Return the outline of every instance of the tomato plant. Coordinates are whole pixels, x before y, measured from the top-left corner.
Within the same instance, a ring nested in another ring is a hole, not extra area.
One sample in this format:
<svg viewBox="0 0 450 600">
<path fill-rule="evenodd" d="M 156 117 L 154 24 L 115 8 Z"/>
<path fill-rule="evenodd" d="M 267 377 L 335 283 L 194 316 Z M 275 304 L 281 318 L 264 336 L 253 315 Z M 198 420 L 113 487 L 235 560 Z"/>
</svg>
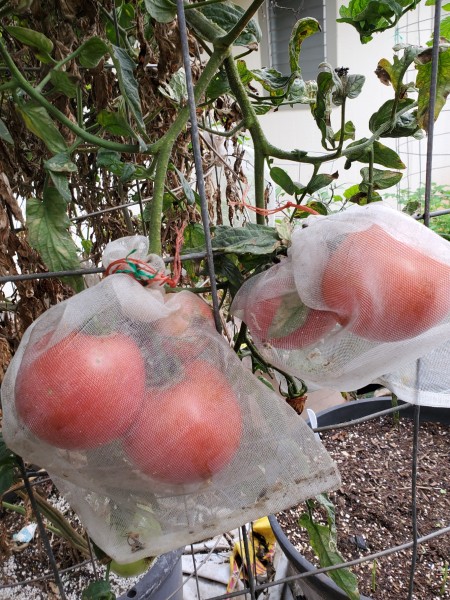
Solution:
<svg viewBox="0 0 450 600">
<path fill-rule="evenodd" d="M 335 312 L 339 323 L 362 338 L 380 342 L 393 342 L 414 337 L 439 323 L 450 310 L 450 267 L 416 249 L 394 238 L 378 225 L 374 225 L 366 230 L 349 234 L 332 255 L 324 271 L 322 282 L 322 298 L 331 311 Z"/>
<path fill-rule="evenodd" d="M 125 448 L 130 458 L 141 471 L 159 481 L 176 484 L 187 484 L 209 479 L 229 463 L 238 450 L 242 433 L 242 415 L 235 393 L 223 375 L 212 364 L 198 360 L 190 364 L 184 380 L 168 389 L 157 392 L 148 390 L 143 410 L 125 441 Z"/>
<path fill-rule="evenodd" d="M 247 325 L 254 336 L 276 348 L 285 349 L 293 349 L 306 347 L 317 342 L 325 335 L 335 327 L 336 321 L 335 315 L 329 312 L 311 309 L 302 303 L 298 295 L 294 292 L 271 298 L 263 299 L 257 302 L 246 311 Z"/>
<path fill-rule="evenodd" d="M 51 336 L 45 336 L 39 343 L 29 347 L 25 353 L 16 383 L 15 396 L 16 409 L 21 420 L 37 437 L 56 447 L 67 449 L 89 449 L 110 442 L 124 433 L 134 420 L 137 411 L 141 405 L 145 388 L 145 373 L 144 362 L 138 347 L 129 337 L 118 333 L 105 336 L 98 336 L 76 333 L 68 336 L 51 347 L 46 347 Z"/>
</svg>

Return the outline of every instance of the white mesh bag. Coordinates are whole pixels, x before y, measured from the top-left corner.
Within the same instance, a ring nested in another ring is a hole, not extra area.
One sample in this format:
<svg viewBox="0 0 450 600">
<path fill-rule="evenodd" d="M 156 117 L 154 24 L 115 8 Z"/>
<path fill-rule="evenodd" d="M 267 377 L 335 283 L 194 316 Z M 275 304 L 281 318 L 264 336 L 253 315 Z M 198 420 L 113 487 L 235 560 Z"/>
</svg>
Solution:
<svg viewBox="0 0 450 600">
<path fill-rule="evenodd" d="M 418 357 L 426 355 L 450 339 L 450 248 L 448 242 L 412 218 L 380 202 L 361 207 L 357 205 L 335 215 L 309 217 L 304 226 L 294 231 L 288 260 L 249 280 L 237 294 L 232 308 L 235 314 L 246 322 L 260 350 L 268 361 L 282 369 L 305 380 L 307 384 L 351 391 L 370 383 L 388 372 L 396 372 L 414 362 Z M 283 346 L 273 337 L 274 324 L 286 318 L 298 330 L 295 313 L 278 308 L 270 314 L 269 336 L 260 334 L 267 331 L 266 317 L 258 305 L 260 298 L 273 297 L 276 305 L 288 293 L 310 318 L 301 322 L 301 328 L 308 328 L 308 334 L 301 339 L 290 334 Z M 427 360 L 429 374 L 433 368 Z M 436 372 L 434 385 L 439 386 Z"/>
<path fill-rule="evenodd" d="M 48 310 L 27 330 L 2 385 L 3 431 L 6 443 L 19 455 L 47 469 L 60 491 L 78 514 L 97 545 L 122 564 L 157 554 L 224 532 L 246 522 L 280 510 L 340 484 L 336 466 L 304 421 L 280 398 L 244 367 L 223 337 L 216 332 L 208 305 L 189 291 L 167 294 L 159 283 L 165 279 L 157 269 L 146 263 L 147 245 L 144 237 L 136 236 L 108 244 L 103 259 L 112 274 L 93 287 Z M 145 288 L 133 276 L 151 281 Z"/>
</svg>

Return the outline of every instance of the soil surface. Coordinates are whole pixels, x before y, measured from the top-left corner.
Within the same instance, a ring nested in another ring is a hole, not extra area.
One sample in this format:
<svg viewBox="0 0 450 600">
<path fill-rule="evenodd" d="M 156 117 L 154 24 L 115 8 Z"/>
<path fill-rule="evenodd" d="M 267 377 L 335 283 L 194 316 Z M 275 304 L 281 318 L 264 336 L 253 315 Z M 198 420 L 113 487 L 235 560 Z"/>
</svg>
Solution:
<svg viewBox="0 0 450 600">
<path fill-rule="evenodd" d="M 0 509 L 0 600 L 55 600 L 60 598 L 46 550 L 37 531 L 32 541 L 27 544 L 14 543 L 12 536 L 34 521 L 29 502 L 25 503 L 15 496 L 8 494 L 7 501 L 14 505 L 25 508 L 27 514 L 21 515 L 10 510 Z M 92 580 L 104 577 L 106 569 L 96 561 L 95 574 L 91 562 L 59 536 L 48 531 L 48 535 L 68 600 L 80 600 L 83 591 Z M 58 509 L 78 532 L 84 536 L 84 530 L 76 516 L 45 474 L 33 480 L 44 482 L 35 486 L 36 491 Z M 110 579 L 114 593 L 118 596 L 128 590 L 140 577 L 122 578 L 110 573 Z M 25 581 L 29 581 L 28 585 L 13 585 Z"/>
<path fill-rule="evenodd" d="M 411 478 L 413 425 L 411 420 L 400 417 L 400 422 L 396 424 L 390 416 L 348 428 L 324 433 L 321 437 L 325 446 L 338 464 L 342 479 L 342 487 L 329 495 L 336 507 L 336 522 L 338 537 L 338 549 L 346 560 L 352 560 L 412 540 Z M 424 422 L 420 425 L 417 499 L 418 531 L 420 537 L 450 524 L 450 427 L 437 423 Z M 407 600 L 412 552 L 408 550 L 362 564 L 351 568 L 358 578 L 359 592 L 376 600 Z M 414 600 L 437 600 L 450 599 L 450 535 L 446 534 L 419 546 L 414 581 Z M 291 541 L 308 560 L 317 564 L 304 531 L 297 526 L 298 517 L 306 510 L 303 504 L 276 516 Z M 316 514 L 319 519 L 325 515 Z"/>
</svg>

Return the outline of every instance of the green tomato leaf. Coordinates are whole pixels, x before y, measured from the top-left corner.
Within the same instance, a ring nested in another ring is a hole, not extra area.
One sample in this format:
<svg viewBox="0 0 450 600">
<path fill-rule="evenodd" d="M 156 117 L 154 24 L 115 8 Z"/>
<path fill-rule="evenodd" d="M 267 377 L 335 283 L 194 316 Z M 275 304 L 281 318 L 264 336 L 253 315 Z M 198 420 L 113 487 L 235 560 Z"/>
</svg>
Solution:
<svg viewBox="0 0 450 600">
<path fill-rule="evenodd" d="M 360 35 L 360 39 L 363 44 L 369 42 L 372 38 L 374 33 L 384 31 L 395 26 L 404 13 L 415 8 L 420 0 L 350 0 L 349 5 L 340 7 L 340 18 L 336 21 L 346 23 L 354 26 Z"/>
<path fill-rule="evenodd" d="M 1 118 L 0 121 L 0 138 L 4 140 L 14 146 L 14 142 L 12 137 L 3 120 Z"/>
<path fill-rule="evenodd" d="M 311 547 L 318 557 L 321 567 L 336 565 L 345 561 L 340 553 L 336 550 L 337 542 L 336 531 L 334 526 L 318 524 L 309 513 L 303 513 L 299 520 L 299 525 L 303 527 L 307 530 Z M 333 580 L 348 596 L 352 600 L 360 600 L 360 595 L 358 591 L 357 580 L 356 576 L 349 570 L 345 568 L 339 568 L 328 573 Z M 311 506 L 312 502 L 308 500 L 308 505 Z"/>
<path fill-rule="evenodd" d="M 121 155 L 117 152 L 104 149 L 99 149 L 97 156 L 97 166 L 104 168 L 120 178 L 123 183 L 132 179 L 152 179 L 153 175 L 149 169 L 142 165 L 133 163 L 126 163 L 121 160 Z"/>
<path fill-rule="evenodd" d="M 196 200 L 196 195 L 189 182 L 181 171 L 174 165 L 171 165 L 177 174 L 180 180 L 186 200 L 186 203 L 191 206 L 195 204 Z"/>
<path fill-rule="evenodd" d="M 243 84 L 246 85 L 251 82 L 254 78 L 252 71 L 248 69 L 245 61 L 241 59 L 236 60 L 236 64 L 240 79 Z"/>
<path fill-rule="evenodd" d="M 418 55 L 416 60 L 418 73 L 415 86 L 419 89 L 417 117 L 419 126 L 426 131 L 428 131 L 430 93 L 431 71 L 432 66 L 431 57 L 431 47 Z M 441 47 L 438 56 L 438 71 L 437 76 L 436 99 L 434 113 L 434 120 L 436 120 L 445 104 L 450 91 L 450 48 L 446 47 Z"/>
<path fill-rule="evenodd" d="M 112 45 L 111 55 L 118 77 L 120 90 L 132 113 L 141 132 L 145 135 L 145 126 L 142 115 L 142 111 L 137 82 L 134 76 L 135 64 L 131 59 L 125 50 L 119 47 Z"/>
<path fill-rule="evenodd" d="M 245 227 L 239 228 L 235 228 L 227 226 L 217 226 L 214 231 L 214 235 L 212 241 L 212 245 L 215 250 L 219 250 L 225 253 L 238 255 L 251 253 L 255 255 L 270 254 L 281 244 L 277 233 L 274 228 L 266 226 L 248 223 Z"/>
<path fill-rule="evenodd" d="M 376 190 L 385 189 L 396 185 L 402 178 L 403 174 L 399 172 L 388 170 L 375 169 L 373 171 L 373 189 Z M 367 192 L 369 188 L 368 184 L 370 181 L 370 170 L 368 167 L 364 167 L 360 172 L 363 180 L 359 187 L 360 191 Z"/>
<path fill-rule="evenodd" d="M 220 2 L 220 3 L 208 5 L 196 10 L 206 17 L 210 21 L 216 25 L 225 32 L 229 32 L 240 20 L 245 15 L 245 10 L 239 6 L 229 2 Z M 256 20 L 251 19 L 243 31 L 233 43 L 234 46 L 242 46 L 254 48 L 258 45 L 261 40 L 262 35 L 261 30 Z M 188 10 L 186 16 L 189 21 L 191 10 Z"/>
<path fill-rule="evenodd" d="M 205 235 L 204 230 L 202 225 L 198 223 L 189 223 L 185 229 L 183 234 L 184 240 L 182 252 L 184 254 L 192 252 L 199 248 L 203 248 L 205 244 Z"/>
<path fill-rule="evenodd" d="M 205 235 L 203 227 L 200 223 L 189 223 L 185 229 L 183 236 L 184 240 L 182 250 L 182 254 L 186 254 L 200 250 L 203 251 L 205 247 Z M 183 262 L 183 266 L 186 270 L 189 276 L 195 279 L 198 275 L 199 263 L 195 261 L 188 260 Z"/>
<path fill-rule="evenodd" d="M 399 44 L 394 47 L 394 51 L 404 50 L 402 57 L 394 55 L 392 65 L 388 60 L 383 58 L 379 62 L 375 72 L 383 83 L 389 85 L 389 83 L 394 87 L 395 91 L 400 93 L 402 91 L 403 79 L 409 67 L 414 61 L 416 57 L 423 49 L 422 47 L 406 44 Z"/>
<path fill-rule="evenodd" d="M 329 141 L 333 149 L 335 146 L 334 134 L 332 130 L 330 117 L 331 113 L 331 93 L 335 84 L 335 83 L 332 73 L 325 71 L 319 73 L 317 80 L 318 87 L 316 101 L 311 107 L 312 113 L 318 127 L 321 132 L 322 136 L 321 142 L 323 147 L 328 150 L 329 149 L 327 141 Z"/>
<path fill-rule="evenodd" d="M 158 88 L 159 92 L 173 102 L 174 104 L 179 105 L 183 103 L 187 100 L 187 93 L 186 78 L 184 68 L 182 67 L 174 73 L 168 83 L 162 83 Z"/>
<path fill-rule="evenodd" d="M 3 438 L 3 435 L 0 431 L 0 500 L 3 495 L 11 486 L 16 481 L 17 477 L 18 458 L 6 445 Z"/>
<path fill-rule="evenodd" d="M 391 128 L 381 134 L 381 137 L 406 137 L 414 135 L 420 128 L 417 122 L 416 114 L 413 112 L 406 112 L 399 117 Z M 373 134 L 383 125 L 391 122 L 392 116 L 392 111 L 394 107 L 394 100 L 387 100 L 371 117 L 369 121 L 369 129 Z M 409 105 L 415 104 L 413 99 L 406 98 L 399 100 L 397 108 L 399 110 L 405 108 Z"/>
<path fill-rule="evenodd" d="M 407 168 L 395 151 L 375 140 L 372 145 L 373 149 L 373 160 L 375 164 L 378 164 L 388 168 L 399 169 Z M 369 163 L 371 159 L 370 152 L 370 148 L 366 146 L 366 148 L 346 155 L 349 162 L 357 161 L 363 163 Z M 367 138 L 363 138 L 347 145 L 346 151 L 355 146 L 356 147 L 367 141 Z M 349 163 L 346 168 L 350 167 Z"/>
<path fill-rule="evenodd" d="M 68 180 L 67 176 L 63 173 L 59 173 L 51 171 L 49 173 L 53 184 L 60 194 L 64 200 L 68 203 L 72 201 L 71 193 L 69 187 Z"/>
<path fill-rule="evenodd" d="M 95 68 L 105 54 L 109 52 L 109 46 L 99 37 L 95 36 L 85 41 L 78 49 L 78 59 L 81 65 L 86 68 Z"/>
<path fill-rule="evenodd" d="M 26 205 L 27 223 L 30 245 L 40 253 L 45 264 L 50 271 L 72 270 L 80 268 L 76 245 L 69 231 L 70 222 L 66 212 L 67 206 L 65 201 L 57 189 L 46 185 L 42 201 L 35 198 L 28 198 Z M 78 292 L 84 289 L 84 283 L 81 275 L 63 278 L 74 290 Z"/>
<path fill-rule="evenodd" d="M 68 173 L 77 172 L 78 169 L 75 163 L 72 162 L 68 153 L 64 152 L 62 153 L 58 153 L 48 160 L 44 162 L 44 166 L 47 170 L 59 173 Z"/>
<path fill-rule="evenodd" d="M 320 23 L 315 19 L 310 17 L 299 19 L 294 26 L 291 34 L 288 47 L 290 68 L 292 73 L 301 72 L 299 61 L 301 46 L 304 40 L 312 35 L 321 31 Z"/>
<path fill-rule="evenodd" d="M 77 90 L 77 86 L 80 80 L 75 76 L 64 71 L 56 71 L 52 70 L 50 74 L 50 79 L 55 89 L 61 92 L 65 95 L 70 98 L 76 97 Z"/>
<path fill-rule="evenodd" d="M 214 100 L 221 96 L 226 94 L 230 92 L 230 87 L 228 79 L 225 71 L 222 68 L 213 78 L 208 86 L 206 93 L 207 100 Z"/>
<path fill-rule="evenodd" d="M 81 600 L 116 600 L 116 595 L 112 592 L 111 583 L 105 580 L 97 580 L 90 583 L 82 592 Z"/>
<path fill-rule="evenodd" d="M 150 16 L 158 22 L 163 23 L 167 23 L 172 21 L 175 19 L 177 12 L 176 4 L 175 4 L 169 0 L 145 0 L 145 7 Z"/>
<path fill-rule="evenodd" d="M 28 28 L 17 26 L 6 26 L 5 28 L 11 36 L 24 44 L 45 54 L 50 54 L 53 50 L 53 42 L 43 34 Z"/>
<path fill-rule="evenodd" d="M 290 80 L 287 91 L 286 100 L 294 104 L 298 103 L 311 105 L 316 102 L 317 94 L 317 84 L 315 80 L 305 81 L 300 77 L 295 77 Z"/>
<path fill-rule="evenodd" d="M 339 141 L 341 137 L 341 135 L 343 135 L 343 139 L 344 141 L 350 139 L 354 140 L 355 138 L 355 133 L 356 131 L 355 126 L 352 121 L 347 121 L 349 122 L 346 122 L 343 129 L 343 134 L 341 129 L 336 133 L 334 137 L 335 141 Z"/>
<path fill-rule="evenodd" d="M 291 79 L 291 76 L 283 76 L 280 72 L 275 69 L 271 68 L 265 68 L 260 69 L 252 69 L 251 71 L 253 78 L 261 84 L 263 88 L 270 92 L 287 89 L 287 87 Z"/>
<path fill-rule="evenodd" d="M 365 82 L 365 76 L 358 74 L 350 74 L 347 79 L 346 90 L 346 95 L 349 99 L 353 99 L 359 96 L 362 90 L 363 86 Z"/>
<path fill-rule="evenodd" d="M 266 104 L 261 104 L 257 102 L 253 102 L 252 105 L 256 115 L 261 116 L 266 114 L 272 110 L 273 106 Z"/>
<path fill-rule="evenodd" d="M 441 20 L 440 27 L 440 37 L 446 39 L 450 41 L 450 16 L 448 16 Z"/>
<path fill-rule="evenodd" d="M 133 5 L 124 1 L 122 4 L 116 4 L 116 16 L 118 25 L 124 29 L 128 29 L 132 27 L 134 23 L 135 17 L 135 9 Z M 106 31 L 108 39 L 117 45 L 120 45 L 120 43 L 116 36 L 115 26 L 113 22 L 108 19 L 106 26 Z"/>
<path fill-rule="evenodd" d="M 43 140 L 49 150 L 55 154 L 66 151 L 67 147 L 64 138 L 57 127 L 48 114 L 45 108 L 32 102 L 16 104 L 16 109 L 22 118 L 27 128 L 38 137 Z"/>
<path fill-rule="evenodd" d="M 234 296 L 244 282 L 244 277 L 233 260 L 233 256 L 226 256 L 222 255 L 216 257 L 214 262 L 215 266 L 216 274 L 226 280 L 230 287 L 231 296 Z"/>
<path fill-rule="evenodd" d="M 97 114 L 97 122 L 106 130 L 114 135 L 125 137 L 131 137 L 135 138 L 136 136 L 126 119 L 118 112 L 113 112 L 103 109 Z"/>
<path fill-rule="evenodd" d="M 306 194 L 312 194 L 321 189 L 328 186 L 336 180 L 339 176 L 338 172 L 331 174 L 318 174 L 312 177 L 310 181 L 306 187 Z"/>
<path fill-rule="evenodd" d="M 286 171 L 279 167 L 272 167 L 270 170 L 270 175 L 275 184 L 279 185 L 283 190 L 291 196 L 295 194 L 298 188 L 289 175 Z"/>
</svg>

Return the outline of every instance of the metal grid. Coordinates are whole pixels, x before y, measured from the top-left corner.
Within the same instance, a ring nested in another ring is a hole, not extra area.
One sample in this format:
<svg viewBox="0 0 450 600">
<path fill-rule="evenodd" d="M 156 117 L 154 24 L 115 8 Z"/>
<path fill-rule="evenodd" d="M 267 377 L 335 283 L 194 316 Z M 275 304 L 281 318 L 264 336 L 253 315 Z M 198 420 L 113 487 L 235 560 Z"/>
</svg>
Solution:
<svg viewBox="0 0 450 600">
<path fill-rule="evenodd" d="M 450 526 L 443 527 L 425 536 L 418 536 L 417 517 L 417 472 L 419 465 L 420 421 L 420 405 L 414 406 L 414 433 L 411 462 L 411 506 L 413 537 L 410 541 L 375 553 L 368 554 L 361 558 L 329 567 L 318 568 L 309 572 L 285 577 L 277 577 L 272 581 L 261 584 L 257 583 L 256 573 L 251 570 L 247 572 L 248 585 L 245 589 L 209 597 L 212 600 L 221 600 L 241 596 L 255 600 L 261 592 L 318 574 L 324 574 L 342 567 L 349 567 L 408 549 L 413 548 L 413 557 L 411 563 L 407 600 L 412 600 L 414 592 L 414 576 L 419 545 L 433 539 L 450 533 Z M 177 6 L 189 102 L 193 153 L 194 153 L 198 189 L 201 200 L 201 210 L 206 240 L 206 252 L 184 255 L 181 260 L 193 260 L 206 258 L 210 277 L 216 327 L 221 332 L 218 295 L 214 270 L 213 253 L 209 231 L 209 220 L 202 168 L 201 154 L 191 72 L 186 25 L 182 0 L 177 0 Z M 61 598 L 65 600 L 66 596 L 61 576 L 69 571 L 78 569 L 91 562 L 97 578 L 96 565 L 94 557 L 68 569 L 59 570 L 52 551 L 42 517 L 34 496 L 33 485 L 42 483 L 42 479 L 31 483 L 22 460 L 20 466 L 25 488 L 29 496 L 40 534 L 48 554 L 52 573 L 15 584 L 0 586 L 0 590 L 8 587 L 14 595 L 14 589 L 25 584 L 53 578 L 58 588 Z M 429 207 L 433 161 L 433 119 L 430 119 L 430 130 L 428 135 L 426 156 L 425 207 L 424 213 L 417 218 L 424 218 L 425 224 L 429 224 L 429 218 L 450 212 L 446 210 L 430 213 Z M 57 277 L 68 275 L 102 273 L 102 267 L 72 271 L 28 274 L 8 277 L 0 277 L 0 284 L 22 280 Z M 409 403 L 405 405 L 376 413 L 366 417 L 337 425 L 315 428 L 316 432 L 347 427 L 409 408 Z M 207 600 L 201 596 L 198 580 L 199 572 L 209 556 L 215 549 L 214 545 L 200 563 L 191 545 L 191 552 L 194 568 L 191 577 L 195 578 L 199 600 Z M 249 533 L 253 525 L 249 524 L 239 529 L 239 539 L 243 543 L 247 564 L 251 564 L 251 550 L 249 542 Z M 72 220 L 77 221 L 109 211 L 118 210 L 141 204 L 149 200 L 140 198 L 138 202 L 131 202 L 114 207 L 77 217 Z M 431 87 L 430 114 L 434 113 L 434 103 L 436 95 L 436 72 L 437 62 L 435 53 Z M 436 0 L 436 17 L 434 23 L 434 50 L 438 48 L 439 22 L 441 0 Z M 180 592 L 179 588 L 163 600 L 168 600 Z M 135 597 L 135 593 L 131 592 L 124 597 Z M 174 258 L 167 258 L 165 262 L 170 263 Z"/>
</svg>

